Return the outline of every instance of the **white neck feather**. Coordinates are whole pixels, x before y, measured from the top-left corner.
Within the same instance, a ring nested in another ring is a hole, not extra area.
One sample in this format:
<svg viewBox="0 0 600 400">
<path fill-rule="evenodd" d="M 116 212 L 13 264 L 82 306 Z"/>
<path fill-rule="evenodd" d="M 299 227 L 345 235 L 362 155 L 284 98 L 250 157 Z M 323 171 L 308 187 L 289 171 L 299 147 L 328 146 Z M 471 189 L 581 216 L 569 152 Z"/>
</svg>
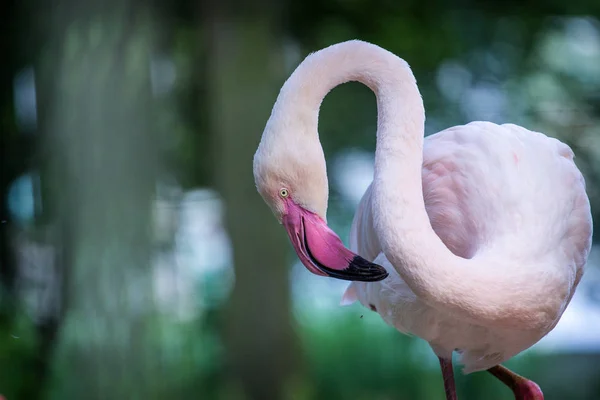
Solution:
<svg viewBox="0 0 600 400">
<path fill-rule="evenodd" d="M 433 307 L 453 314 L 458 318 L 484 326 L 534 328 L 548 324 L 556 310 L 538 308 L 539 302 L 534 301 L 534 291 L 528 295 L 523 289 L 528 287 L 524 274 L 519 275 L 510 265 L 498 265 L 501 261 L 493 257 L 466 259 L 455 256 L 443 243 L 433 230 L 425 207 L 422 188 L 422 171 L 425 115 L 423 103 L 412 71 L 405 61 L 377 46 L 362 41 L 350 41 L 331 46 L 307 57 L 283 86 L 272 115 L 285 115 L 285 121 L 301 124 L 310 128 L 301 130 L 310 134 L 302 140 L 318 140 L 317 128 L 319 107 L 326 94 L 336 86 L 349 81 L 359 81 L 373 90 L 377 97 L 378 113 L 378 126 L 372 209 L 375 227 L 385 254 L 414 293 Z"/>
</svg>

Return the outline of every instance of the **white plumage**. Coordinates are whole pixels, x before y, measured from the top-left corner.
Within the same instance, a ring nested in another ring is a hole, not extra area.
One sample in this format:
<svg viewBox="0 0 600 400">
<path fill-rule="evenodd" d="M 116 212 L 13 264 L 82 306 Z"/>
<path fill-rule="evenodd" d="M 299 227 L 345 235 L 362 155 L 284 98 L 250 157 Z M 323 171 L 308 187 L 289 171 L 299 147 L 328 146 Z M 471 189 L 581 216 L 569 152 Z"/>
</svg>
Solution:
<svg viewBox="0 0 600 400">
<path fill-rule="evenodd" d="M 450 358 L 453 350 L 458 350 L 466 372 L 489 369 L 533 345 L 554 327 L 567 305 L 582 274 L 589 249 L 591 228 L 588 203 L 583 178 L 573 162 L 573 151 L 560 141 L 515 125 L 498 125 L 486 122 L 474 122 L 467 125 L 450 128 L 425 138 L 422 177 L 425 205 L 434 231 L 455 255 L 471 259 L 483 250 L 504 259 L 522 260 L 524 268 L 535 264 L 530 260 L 548 260 L 539 271 L 539 281 L 547 281 L 550 290 L 557 279 L 570 289 L 563 296 L 556 318 L 541 329 L 534 330 L 490 328 L 465 322 L 426 304 L 413 293 L 384 255 L 372 222 L 371 187 L 366 191 L 356 212 L 350 236 L 350 248 L 365 258 L 385 267 L 391 274 L 385 281 L 369 283 L 352 282 L 343 298 L 345 304 L 357 299 L 365 306 L 376 310 L 388 324 L 404 333 L 416 335 L 428 341 L 439 358 Z M 548 296 L 561 294 L 549 292 Z"/>
</svg>

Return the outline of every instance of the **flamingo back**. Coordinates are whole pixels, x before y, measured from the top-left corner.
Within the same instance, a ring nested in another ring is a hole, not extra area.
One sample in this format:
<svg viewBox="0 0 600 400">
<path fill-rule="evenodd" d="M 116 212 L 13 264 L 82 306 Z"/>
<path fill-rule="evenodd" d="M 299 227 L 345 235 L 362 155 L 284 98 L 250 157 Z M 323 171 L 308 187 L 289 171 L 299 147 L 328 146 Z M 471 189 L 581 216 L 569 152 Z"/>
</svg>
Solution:
<svg viewBox="0 0 600 400">
<path fill-rule="evenodd" d="M 364 305 L 378 311 L 386 322 L 402 332 L 416 335 L 430 342 L 438 355 L 446 356 L 457 348 L 461 353 L 466 372 L 488 368 L 501 362 L 534 344 L 553 328 L 567 306 L 582 275 L 591 245 L 592 220 L 583 177 L 573 161 L 573 152 L 567 145 L 557 140 L 512 124 L 501 125 L 485 122 L 474 122 L 467 125 L 453 127 L 427 137 L 424 144 L 422 178 L 424 202 L 433 229 L 448 248 L 457 256 L 465 258 L 486 257 L 509 259 L 512 263 L 511 268 L 535 268 L 534 273 L 550 287 L 560 287 L 560 291 L 547 292 L 545 296 L 559 296 L 557 318 L 542 331 L 529 332 L 504 330 L 491 331 L 485 327 L 463 323 L 428 306 L 414 295 L 385 257 L 373 226 L 371 206 L 371 186 L 367 189 L 356 212 L 350 236 L 350 248 L 366 259 L 382 264 L 391 274 L 386 280 L 376 283 L 352 283 L 344 297 L 345 304 L 357 299 Z"/>
</svg>

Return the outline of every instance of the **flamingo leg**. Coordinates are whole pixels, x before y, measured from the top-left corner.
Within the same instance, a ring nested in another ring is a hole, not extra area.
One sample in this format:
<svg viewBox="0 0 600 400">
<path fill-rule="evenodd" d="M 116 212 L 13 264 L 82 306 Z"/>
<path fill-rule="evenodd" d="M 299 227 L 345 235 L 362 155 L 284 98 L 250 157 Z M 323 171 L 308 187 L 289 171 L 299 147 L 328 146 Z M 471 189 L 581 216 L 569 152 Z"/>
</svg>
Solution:
<svg viewBox="0 0 600 400">
<path fill-rule="evenodd" d="M 536 383 L 521 376 L 513 372 L 507 368 L 501 365 L 498 365 L 487 370 L 490 373 L 501 381 L 511 389 L 515 396 L 515 400 L 544 400 L 543 394 L 540 388 Z"/>
<path fill-rule="evenodd" d="M 444 382 L 444 386 L 447 400 L 457 400 L 454 376 L 453 369 L 452 360 L 439 357 L 438 356 L 441 369 Z"/>
</svg>

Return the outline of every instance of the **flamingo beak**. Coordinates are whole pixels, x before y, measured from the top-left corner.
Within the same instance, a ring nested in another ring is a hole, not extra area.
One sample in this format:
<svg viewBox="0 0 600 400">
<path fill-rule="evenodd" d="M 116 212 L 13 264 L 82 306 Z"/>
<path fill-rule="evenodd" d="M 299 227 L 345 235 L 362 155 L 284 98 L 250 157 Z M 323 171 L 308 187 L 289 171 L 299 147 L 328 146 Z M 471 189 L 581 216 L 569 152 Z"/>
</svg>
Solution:
<svg viewBox="0 0 600 400">
<path fill-rule="evenodd" d="M 381 266 L 368 261 L 346 248 L 340 238 L 330 229 L 322 218 L 296 204 L 289 198 L 286 204 L 287 210 L 283 217 L 282 222 L 286 229 L 293 246 L 300 260 L 307 269 L 317 275 L 326 276 L 342 280 L 371 282 L 383 280 L 388 276 L 387 271 Z"/>
</svg>

